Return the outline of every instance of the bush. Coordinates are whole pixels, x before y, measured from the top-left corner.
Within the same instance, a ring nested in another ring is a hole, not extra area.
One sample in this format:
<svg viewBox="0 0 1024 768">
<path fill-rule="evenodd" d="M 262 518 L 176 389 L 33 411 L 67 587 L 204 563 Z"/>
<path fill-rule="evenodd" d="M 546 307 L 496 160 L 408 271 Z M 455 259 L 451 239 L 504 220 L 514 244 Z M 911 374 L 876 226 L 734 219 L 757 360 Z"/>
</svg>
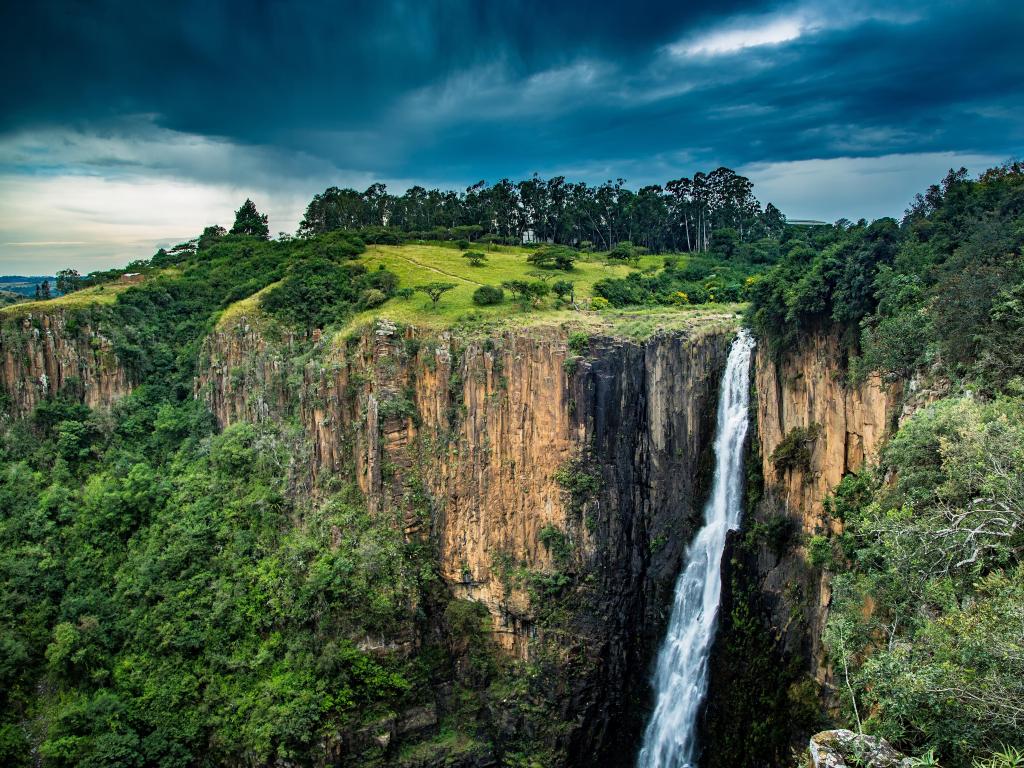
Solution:
<svg viewBox="0 0 1024 768">
<path fill-rule="evenodd" d="M 483 253 L 475 251 L 470 251 L 463 254 L 463 257 L 467 259 L 472 267 L 476 267 L 483 266 L 487 261 L 487 256 Z"/>
<path fill-rule="evenodd" d="M 580 331 L 570 334 L 568 341 L 569 348 L 575 353 L 579 355 L 585 354 L 589 350 L 590 336 L 585 332 Z"/>
<path fill-rule="evenodd" d="M 463 239 L 459 239 L 455 241 L 455 243 L 458 249 L 463 251 L 468 250 L 471 244 L 469 240 Z"/>
<path fill-rule="evenodd" d="M 500 304 L 504 299 L 504 292 L 501 287 L 488 285 L 484 285 L 476 289 L 472 295 L 472 299 L 474 303 L 480 306 L 487 306 Z"/>
<path fill-rule="evenodd" d="M 781 473 L 791 470 L 800 470 L 805 472 L 810 469 L 811 457 L 811 447 L 820 435 L 822 431 L 821 424 L 813 423 L 807 427 L 799 427 L 792 429 L 776 447 L 770 457 L 777 472 Z"/>
<path fill-rule="evenodd" d="M 388 297 L 383 291 L 373 288 L 362 291 L 359 300 L 359 306 L 364 309 L 370 309 L 378 307 L 387 301 Z"/>
</svg>

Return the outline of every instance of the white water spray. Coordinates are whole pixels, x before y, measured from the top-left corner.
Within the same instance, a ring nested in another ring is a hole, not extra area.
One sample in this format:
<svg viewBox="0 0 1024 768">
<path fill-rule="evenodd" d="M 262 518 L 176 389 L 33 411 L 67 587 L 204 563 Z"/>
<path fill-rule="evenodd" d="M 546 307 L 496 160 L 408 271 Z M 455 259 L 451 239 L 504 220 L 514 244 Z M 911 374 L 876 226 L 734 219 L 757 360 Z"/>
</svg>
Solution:
<svg viewBox="0 0 1024 768">
<path fill-rule="evenodd" d="M 646 728 L 637 764 L 638 768 L 694 768 L 697 758 L 696 721 L 708 687 L 708 658 L 714 636 L 721 591 L 721 564 L 727 533 L 739 527 L 742 496 L 744 443 L 748 429 L 749 365 L 754 342 L 746 330 L 741 330 L 730 350 L 721 386 L 717 415 L 713 489 L 704 511 L 704 523 L 686 552 L 684 569 L 678 578 L 667 636 L 659 652 L 655 676 L 656 707 Z"/>
</svg>

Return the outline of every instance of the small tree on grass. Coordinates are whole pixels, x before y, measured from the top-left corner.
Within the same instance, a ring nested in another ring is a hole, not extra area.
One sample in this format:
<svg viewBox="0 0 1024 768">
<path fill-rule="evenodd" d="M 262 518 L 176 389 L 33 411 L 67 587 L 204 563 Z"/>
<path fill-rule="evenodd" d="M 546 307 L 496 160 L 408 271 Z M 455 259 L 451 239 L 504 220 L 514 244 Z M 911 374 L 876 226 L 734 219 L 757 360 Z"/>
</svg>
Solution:
<svg viewBox="0 0 1024 768">
<path fill-rule="evenodd" d="M 463 254 L 463 257 L 469 261 L 470 265 L 474 267 L 483 266 L 488 260 L 486 254 L 476 251 L 470 251 Z"/>
<path fill-rule="evenodd" d="M 542 269 L 554 269 L 566 271 L 572 270 L 578 254 L 572 249 L 565 246 L 544 246 L 528 256 L 526 261 Z"/>
<path fill-rule="evenodd" d="M 519 280 L 510 280 L 502 282 L 501 287 L 510 292 L 515 299 L 522 300 L 525 298 L 530 285 L 527 281 Z"/>
<path fill-rule="evenodd" d="M 463 250 L 464 251 L 468 249 L 471 245 L 469 240 L 463 239 L 459 239 L 455 241 L 457 246 L 459 250 Z"/>
<path fill-rule="evenodd" d="M 445 282 L 432 282 L 416 288 L 416 290 L 427 295 L 431 300 L 434 309 L 443 295 L 447 292 L 455 288 L 456 284 Z"/>
<path fill-rule="evenodd" d="M 59 293 L 68 294 L 78 290 L 82 287 L 83 278 L 77 270 L 73 269 L 64 269 L 57 272 L 56 279 L 56 286 Z"/>
<path fill-rule="evenodd" d="M 546 282 L 540 281 L 535 281 L 528 284 L 527 296 L 532 300 L 535 307 L 540 305 L 541 300 L 551 292 L 551 288 Z"/>
<path fill-rule="evenodd" d="M 568 294 L 571 303 L 575 303 L 574 290 L 574 283 L 571 281 L 558 280 L 551 286 L 552 290 L 560 301 L 564 300 Z"/>
</svg>

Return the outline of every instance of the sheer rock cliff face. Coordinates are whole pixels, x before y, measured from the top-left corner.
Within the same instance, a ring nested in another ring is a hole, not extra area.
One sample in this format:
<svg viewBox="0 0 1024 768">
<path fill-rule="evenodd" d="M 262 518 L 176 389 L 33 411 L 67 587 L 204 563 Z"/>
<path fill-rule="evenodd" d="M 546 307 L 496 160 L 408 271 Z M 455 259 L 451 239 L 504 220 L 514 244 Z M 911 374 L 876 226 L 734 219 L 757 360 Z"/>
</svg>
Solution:
<svg viewBox="0 0 1024 768">
<path fill-rule="evenodd" d="M 48 313 L 29 313 L 21 317 L 6 319 L 0 326 L 0 391 L 6 398 L 10 414 L 21 416 L 30 414 L 38 403 L 46 396 L 61 392 L 80 400 L 90 407 L 108 407 L 131 391 L 132 384 L 124 367 L 119 363 L 110 341 L 92 323 L 74 319 L 62 310 Z"/>
<path fill-rule="evenodd" d="M 778 603 L 778 618 L 785 616 L 786 644 L 791 651 L 804 644 L 813 674 L 821 685 L 831 682 L 820 640 L 831 596 L 828 574 L 807 567 L 805 548 L 799 544 L 815 534 L 841 533 L 841 522 L 828 516 L 824 501 L 845 476 L 876 460 L 884 440 L 896 423 L 904 389 L 900 384 L 884 384 L 876 374 L 857 384 L 848 384 L 843 353 L 837 335 L 824 332 L 808 336 L 795 348 L 774 359 L 763 344 L 758 351 L 755 364 L 755 382 L 757 397 L 757 438 L 764 485 L 761 513 L 790 517 L 799 536 L 793 540 L 799 545 L 780 558 L 764 550 L 759 567 L 764 574 L 763 590 Z M 799 429 L 808 430 L 809 463 L 777 469 L 773 454 L 785 438 Z M 802 612 L 803 623 L 791 621 L 797 611 Z"/>
<path fill-rule="evenodd" d="M 307 363 L 298 358 L 298 344 L 287 338 L 269 344 L 244 318 L 211 336 L 196 387 L 223 426 L 240 419 L 294 418 L 310 441 L 310 474 L 353 472 L 373 511 L 398 513 L 410 535 L 429 533 L 436 546 L 442 574 L 452 595 L 482 602 L 491 613 L 494 637 L 510 656 L 528 660 L 541 649 L 564 660 L 564 678 L 550 681 L 552 699 L 566 725 L 555 746 L 573 765 L 599 758 L 604 765 L 630 765 L 647 703 L 649 665 L 663 632 L 674 579 L 700 511 L 700 486 L 711 448 L 718 383 L 733 331 L 731 321 L 705 331 L 659 335 L 643 343 L 594 336 L 580 355 L 572 352 L 559 329 L 527 329 L 468 341 L 448 333 L 425 335 L 383 322 L 336 348 L 321 347 Z M 571 586 L 558 599 L 533 596 L 523 575 L 567 577 Z M 428 511 L 414 502 L 425 497 Z"/>
</svg>

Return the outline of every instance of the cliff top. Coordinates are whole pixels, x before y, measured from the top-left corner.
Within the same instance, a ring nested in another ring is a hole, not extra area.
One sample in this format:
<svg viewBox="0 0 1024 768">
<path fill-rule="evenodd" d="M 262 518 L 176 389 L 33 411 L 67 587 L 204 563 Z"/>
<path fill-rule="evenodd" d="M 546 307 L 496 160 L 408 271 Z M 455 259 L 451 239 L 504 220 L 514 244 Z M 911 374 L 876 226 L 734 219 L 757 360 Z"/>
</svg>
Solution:
<svg viewBox="0 0 1024 768">
<path fill-rule="evenodd" d="M 659 330 L 678 330 L 699 326 L 736 325 L 741 303 L 709 303 L 678 306 L 655 306 L 589 311 L 592 299 L 599 298 L 594 285 L 607 278 L 619 279 L 638 274 L 651 275 L 664 266 L 665 255 L 643 255 L 632 265 L 611 263 L 601 254 L 581 253 L 570 271 L 540 270 L 526 259 L 534 250 L 503 246 L 478 250 L 487 258 L 484 263 L 474 267 L 462 251 L 446 245 L 409 244 L 398 246 L 372 245 L 357 259 L 371 274 L 382 268 L 397 276 L 400 289 L 411 289 L 411 295 L 397 294 L 381 306 L 359 312 L 335 330 L 335 338 L 341 338 L 383 316 L 397 323 L 428 329 L 455 329 L 467 333 L 492 333 L 511 328 L 566 326 L 630 338 L 644 338 Z M 473 302 L 473 293 L 482 286 L 499 286 L 508 281 L 543 282 L 550 287 L 560 280 L 572 282 L 575 307 L 568 298 L 559 301 L 552 297 L 533 303 L 516 301 L 506 292 L 504 302 L 484 307 Z M 223 327 L 243 317 L 250 322 L 265 322 L 267 318 L 261 307 L 261 299 L 280 283 L 276 282 L 229 306 L 221 315 L 218 324 Z M 428 296 L 415 289 L 438 282 L 454 285 L 434 304 Z"/>
</svg>

